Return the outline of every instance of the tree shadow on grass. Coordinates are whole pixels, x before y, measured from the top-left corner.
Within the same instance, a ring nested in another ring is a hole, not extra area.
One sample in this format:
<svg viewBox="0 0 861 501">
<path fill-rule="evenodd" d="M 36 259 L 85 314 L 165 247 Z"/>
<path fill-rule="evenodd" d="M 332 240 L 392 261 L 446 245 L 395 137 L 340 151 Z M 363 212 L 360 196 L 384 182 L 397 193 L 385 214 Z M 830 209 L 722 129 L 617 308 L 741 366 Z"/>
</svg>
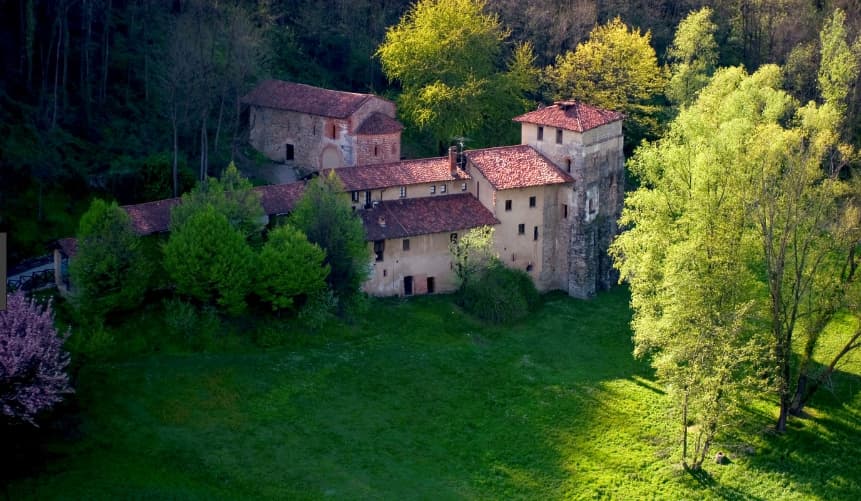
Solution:
<svg viewBox="0 0 861 501">
<path fill-rule="evenodd" d="M 783 434 L 760 430 L 761 447 L 758 453 L 749 457 L 747 468 L 786 475 L 792 480 L 794 489 L 807 495 L 825 499 L 861 499 L 861 483 L 858 479 L 860 470 L 856 452 L 861 448 L 861 422 L 858 408 L 846 404 L 856 399 L 861 386 L 861 376 L 847 372 L 839 372 L 833 375 L 833 392 L 822 388 L 806 409 L 804 416 L 790 418 L 787 431 Z M 775 416 L 766 416 L 764 422 L 762 416 L 757 416 L 757 422 L 773 427 Z"/>
</svg>

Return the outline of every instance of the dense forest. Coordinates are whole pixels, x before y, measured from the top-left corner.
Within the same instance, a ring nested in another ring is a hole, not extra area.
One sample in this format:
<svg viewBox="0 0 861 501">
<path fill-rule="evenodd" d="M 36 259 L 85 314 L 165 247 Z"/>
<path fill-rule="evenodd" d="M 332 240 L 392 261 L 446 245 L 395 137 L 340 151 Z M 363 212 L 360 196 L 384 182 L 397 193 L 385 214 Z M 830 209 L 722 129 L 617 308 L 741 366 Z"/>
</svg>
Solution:
<svg viewBox="0 0 861 501">
<path fill-rule="evenodd" d="M 50 240 L 74 234 L 78 217 L 93 196 L 110 197 L 123 204 L 172 196 L 171 167 L 180 166 L 180 192 L 189 189 L 197 179 L 219 174 L 231 158 L 241 163 L 251 153 L 245 150 L 239 98 L 262 79 L 271 77 L 337 89 L 376 93 L 396 99 L 401 89 L 386 78 L 377 50 L 388 32 L 411 6 L 409 0 L 237 0 L 230 2 L 191 0 L 0 0 L 0 143 L 0 230 L 9 232 L 11 263 L 42 253 Z M 553 100 L 541 70 L 587 39 L 594 27 L 618 17 L 628 26 L 651 34 L 650 42 L 663 66 L 678 23 L 691 11 L 712 3 L 720 66 L 742 64 L 750 71 L 771 62 L 783 65 L 787 90 L 803 101 L 816 98 L 819 33 L 823 22 L 837 6 L 845 11 L 848 37 L 854 40 L 861 29 L 861 2 L 855 0 L 730 0 L 719 2 L 692 0 L 634 1 L 606 0 L 489 1 L 486 8 L 496 14 L 507 35 L 498 64 L 503 67 L 527 41 L 532 45 L 535 83 L 524 98 L 533 105 Z M 406 120 L 405 154 L 436 154 L 422 132 Z M 857 137 L 858 84 L 847 112 Z M 669 100 L 657 99 L 655 104 L 666 109 L 658 121 L 665 124 L 673 115 Z M 476 133 L 484 146 L 494 142 L 491 135 Z"/>
</svg>

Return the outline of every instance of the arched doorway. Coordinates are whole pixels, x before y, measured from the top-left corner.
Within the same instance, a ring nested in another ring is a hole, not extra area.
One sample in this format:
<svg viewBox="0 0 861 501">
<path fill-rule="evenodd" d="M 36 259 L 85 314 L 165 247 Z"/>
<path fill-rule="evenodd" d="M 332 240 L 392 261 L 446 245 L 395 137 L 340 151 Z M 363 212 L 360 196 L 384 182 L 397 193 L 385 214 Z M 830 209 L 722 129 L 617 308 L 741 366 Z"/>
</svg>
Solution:
<svg viewBox="0 0 861 501">
<path fill-rule="evenodd" d="M 335 146 L 329 145 L 322 151 L 320 159 L 320 165 L 321 169 L 337 168 L 342 166 L 342 158 L 340 152 Z"/>
</svg>

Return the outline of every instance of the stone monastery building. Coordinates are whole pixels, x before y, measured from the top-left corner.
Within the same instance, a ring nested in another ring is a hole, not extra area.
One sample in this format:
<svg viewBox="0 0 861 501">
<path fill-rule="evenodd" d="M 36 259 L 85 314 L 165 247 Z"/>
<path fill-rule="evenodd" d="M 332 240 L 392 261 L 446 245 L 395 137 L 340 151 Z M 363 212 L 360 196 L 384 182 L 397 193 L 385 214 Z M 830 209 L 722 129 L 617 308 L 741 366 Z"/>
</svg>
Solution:
<svg viewBox="0 0 861 501">
<path fill-rule="evenodd" d="M 395 103 L 372 95 L 330 90 L 268 79 L 244 97 L 251 145 L 270 159 L 301 171 L 325 173 L 332 169 L 342 181 L 350 201 L 363 220 L 373 270 L 364 288 L 369 294 L 384 296 L 449 292 L 457 288 L 448 244 L 470 229 L 486 225 L 494 227 L 496 252 L 505 265 L 527 271 L 540 291 L 560 289 L 575 297 L 587 298 L 617 282 L 607 250 L 617 228 L 623 202 L 624 184 L 622 114 L 573 101 L 563 101 L 513 118 L 521 124 L 521 144 L 460 152 L 452 147 L 447 157 L 400 160 L 400 138 L 403 127 L 396 119 Z M 168 231 L 169 210 L 180 199 L 170 199 L 125 207 L 140 234 Z M 265 212 L 270 216 L 289 213 L 302 191 L 302 182 L 258 187 Z M 62 239 L 54 256 L 58 277 L 65 258 L 74 254 L 74 240 Z"/>
<path fill-rule="evenodd" d="M 377 295 L 406 295 L 450 291 L 456 288 L 448 243 L 467 230 L 488 224 L 495 228 L 496 252 L 506 265 L 528 271 L 539 290 L 561 289 L 576 297 L 591 297 L 597 290 L 609 287 L 617 281 L 606 250 L 616 233 L 624 194 L 622 114 L 567 100 L 514 118 L 521 126 L 521 145 L 464 151 L 464 162 L 453 148 L 447 157 L 399 161 L 401 124 L 397 122 L 395 104 L 377 96 L 322 89 L 288 82 L 267 80 L 242 99 L 248 105 L 250 144 L 270 158 L 288 166 L 314 170 L 335 169 L 362 219 L 374 258 L 372 278 L 364 285 L 367 292 Z"/>
</svg>

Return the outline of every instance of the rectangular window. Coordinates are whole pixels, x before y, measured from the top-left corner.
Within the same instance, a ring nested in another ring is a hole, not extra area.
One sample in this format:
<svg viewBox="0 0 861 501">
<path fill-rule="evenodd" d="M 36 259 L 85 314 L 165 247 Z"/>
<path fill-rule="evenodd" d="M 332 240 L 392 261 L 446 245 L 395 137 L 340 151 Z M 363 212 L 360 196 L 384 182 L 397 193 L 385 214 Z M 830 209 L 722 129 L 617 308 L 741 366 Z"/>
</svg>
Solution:
<svg viewBox="0 0 861 501">
<path fill-rule="evenodd" d="M 443 184 L 441 185 L 440 186 L 440 193 L 446 193 L 447 189 L 447 185 Z"/>
<path fill-rule="evenodd" d="M 543 140 L 543 136 L 544 128 L 541 126 L 540 125 L 537 129 L 537 139 L 538 141 L 542 141 Z"/>
<path fill-rule="evenodd" d="M 463 182 L 461 187 L 461 191 L 466 191 L 467 189 L 467 183 Z"/>
<path fill-rule="evenodd" d="M 535 196 L 531 196 L 530 198 L 529 196 L 529 207 L 536 207 L 536 198 Z"/>
<path fill-rule="evenodd" d="M 294 160 L 294 145 L 290 144 L 286 144 L 285 147 L 285 159 L 286 161 L 290 161 Z"/>
<path fill-rule="evenodd" d="M 401 186 L 400 189 L 400 198 L 406 198 L 407 194 L 406 188 L 405 186 Z"/>
<path fill-rule="evenodd" d="M 358 202 L 359 200 L 359 191 L 352 191 L 351 194 L 351 198 L 353 202 Z"/>
<path fill-rule="evenodd" d="M 538 227 L 536 226 L 532 228 L 532 240 L 538 240 Z"/>
<path fill-rule="evenodd" d="M 518 225 L 518 234 L 521 235 L 525 234 L 525 224 L 522 223 Z"/>
<path fill-rule="evenodd" d="M 563 219 L 567 219 L 568 217 L 568 208 L 567 204 L 562 204 L 562 215 Z"/>
<path fill-rule="evenodd" d="M 337 139 L 337 126 L 336 124 L 332 124 L 330 130 L 329 129 L 331 139 Z"/>
<path fill-rule="evenodd" d="M 436 185 L 431 185 L 429 190 L 431 195 L 436 193 Z"/>
<path fill-rule="evenodd" d="M 572 160 L 569 158 L 567 158 L 566 161 L 566 169 L 569 174 L 571 171 L 572 164 Z"/>
<path fill-rule="evenodd" d="M 434 277 L 427 277 L 426 281 L 427 283 L 427 293 L 432 295 L 435 291 L 435 281 Z"/>
<path fill-rule="evenodd" d="M 511 211 L 512 209 L 512 200 L 506 200 L 505 203 L 505 211 Z"/>
<path fill-rule="evenodd" d="M 562 144 L 563 140 L 563 130 L 561 129 L 557 129 L 556 132 L 556 144 Z"/>
<path fill-rule="evenodd" d="M 375 145 L 373 154 L 375 157 L 378 156 L 378 147 L 379 146 Z"/>
<path fill-rule="evenodd" d="M 374 246 L 375 260 L 378 262 L 382 262 L 384 253 L 384 240 L 374 240 Z"/>
<path fill-rule="evenodd" d="M 451 233 L 450 236 L 450 242 L 452 243 L 456 243 L 458 239 L 458 234 L 456 233 Z"/>
<path fill-rule="evenodd" d="M 410 240 L 408 239 L 403 239 L 402 242 L 402 247 L 403 251 L 409 251 L 410 249 Z"/>
<path fill-rule="evenodd" d="M 405 296 L 409 296 L 413 294 L 413 276 L 405 276 L 404 279 L 404 294 Z"/>
</svg>

